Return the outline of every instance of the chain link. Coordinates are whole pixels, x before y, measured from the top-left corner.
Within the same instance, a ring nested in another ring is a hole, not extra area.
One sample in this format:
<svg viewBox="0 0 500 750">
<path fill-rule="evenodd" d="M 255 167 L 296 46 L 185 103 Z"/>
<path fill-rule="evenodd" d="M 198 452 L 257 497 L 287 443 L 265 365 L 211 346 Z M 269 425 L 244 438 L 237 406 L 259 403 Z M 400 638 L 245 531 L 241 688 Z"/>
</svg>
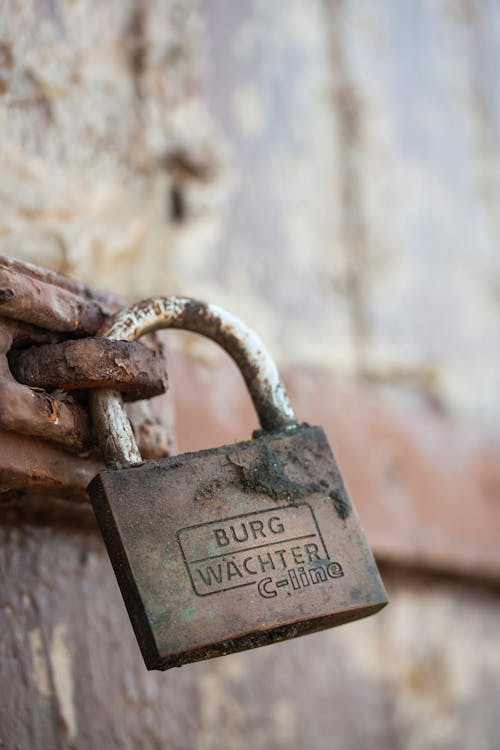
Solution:
<svg viewBox="0 0 500 750">
<path fill-rule="evenodd" d="M 161 343 L 157 336 L 150 336 L 146 345 L 130 342 L 105 340 L 93 337 L 106 319 L 125 305 L 123 300 L 94 290 L 59 274 L 0 255 L 0 496 L 5 499 L 28 492 L 46 492 L 86 500 L 85 485 L 101 465 L 100 453 L 91 431 L 86 396 L 89 388 L 112 388 L 122 391 L 126 400 L 150 398 L 166 392 L 167 380 Z M 146 455 L 157 457 L 169 453 L 170 434 L 165 438 L 171 419 L 165 406 L 159 409 L 145 402 L 141 409 L 135 409 L 132 422 Z M 159 444 L 152 446 L 151 433 Z M 157 440 L 161 431 L 164 439 Z"/>
</svg>

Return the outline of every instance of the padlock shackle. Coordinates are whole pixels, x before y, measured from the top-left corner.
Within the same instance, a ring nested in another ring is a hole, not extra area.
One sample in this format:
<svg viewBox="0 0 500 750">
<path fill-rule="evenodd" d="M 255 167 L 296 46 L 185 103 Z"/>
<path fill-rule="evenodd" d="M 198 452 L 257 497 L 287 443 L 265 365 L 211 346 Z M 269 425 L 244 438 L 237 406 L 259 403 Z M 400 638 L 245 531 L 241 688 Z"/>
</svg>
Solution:
<svg viewBox="0 0 500 750">
<path fill-rule="evenodd" d="M 297 426 L 297 421 L 276 366 L 257 335 L 238 318 L 220 307 L 188 298 L 172 296 L 152 298 L 134 305 L 116 314 L 104 326 L 98 335 L 117 340 L 133 341 L 145 334 L 163 328 L 174 328 L 198 333 L 218 343 L 234 360 L 242 373 L 263 429 L 267 431 Z M 102 442 L 102 449 L 108 466 L 119 467 L 138 465 L 143 462 L 134 437 L 130 423 L 124 411 L 121 395 L 117 390 L 97 389 L 90 393 L 91 408 L 94 424 Z"/>
</svg>

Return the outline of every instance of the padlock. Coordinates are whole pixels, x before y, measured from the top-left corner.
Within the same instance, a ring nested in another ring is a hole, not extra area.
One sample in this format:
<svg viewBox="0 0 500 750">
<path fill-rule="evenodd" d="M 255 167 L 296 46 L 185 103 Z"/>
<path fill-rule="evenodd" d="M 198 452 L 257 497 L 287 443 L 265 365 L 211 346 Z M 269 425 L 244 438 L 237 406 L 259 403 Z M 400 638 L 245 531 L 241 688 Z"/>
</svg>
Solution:
<svg viewBox="0 0 500 750">
<path fill-rule="evenodd" d="M 168 327 L 195 331 L 216 341 L 233 357 L 242 372 L 260 420 L 261 429 L 248 441 L 157 460 L 142 461 L 117 392 L 100 390 L 91 394 L 94 423 L 101 436 L 108 468 L 100 472 L 89 485 L 88 492 L 147 668 L 162 670 L 319 631 L 375 613 L 387 604 L 386 592 L 323 428 L 298 423 L 276 368 L 257 336 L 242 322 L 221 308 L 186 298 L 164 297 L 145 301 L 117 315 L 103 335 L 116 339 L 132 340 L 151 330 Z"/>
</svg>

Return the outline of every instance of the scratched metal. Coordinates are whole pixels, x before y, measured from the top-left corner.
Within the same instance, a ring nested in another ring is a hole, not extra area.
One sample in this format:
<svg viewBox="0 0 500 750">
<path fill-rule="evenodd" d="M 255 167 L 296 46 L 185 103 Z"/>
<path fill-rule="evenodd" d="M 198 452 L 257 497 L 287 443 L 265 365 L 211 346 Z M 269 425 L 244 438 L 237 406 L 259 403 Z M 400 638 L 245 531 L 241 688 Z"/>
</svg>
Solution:
<svg viewBox="0 0 500 750">
<path fill-rule="evenodd" d="M 374 614 L 388 602 L 380 576 L 322 428 L 303 425 L 291 430 L 279 430 L 242 443 L 145 463 L 139 466 L 101 472 L 89 485 L 89 493 L 147 669 L 164 669 L 293 638 Z"/>
<path fill-rule="evenodd" d="M 247 384 L 263 430 L 251 441 L 156 461 L 143 463 L 119 400 L 111 390 L 91 394 L 92 409 L 108 468 L 97 475 L 87 488 L 148 670 L 164 669 L 307 634 L 375 613 L 388 602 L 384 588 L 323 430 L 319 427 L 299 426 L 276 367 L 260 340 L 246 325 L 222 309 L 190 299 L 173 297 L 148 300 L 118 314 L 107 330 L 108 336 L 131 340 L 158 327 L 176 327 L 196 331 L 218 342 L 234 358 Z"/>
<path fill-rule="evenodd" d="M 203 303 L 193 299 L 173 296 L 152 298 L 137 304 L 117 314 L 99 333 L 110 338 L 129 341 L 161 328 L 177 328 L 199 333 L 217 342 L 235 361 L 243 376 L 264 430 L 269 430 L 296 426 L 296 419 L 276 366 L 258 336 L 237 317 L 215 305 Z M 123 414 L 118 396 L 110 390 L 103 389 L 91 394 L 92 416 L 99 434 L 103 436 L 103 451 L 108 465 L 136 465 L 142 462 L 133 434 Z"/>
<path fill-rule="evenodd" d="M 127 400 L 145 399 L 165 393 L 167 386 L 167 377 L 164 361 L 156 351 L 134 342 L 116 341 L 101 337 L 89 338 L 69 340 L 54 344 L 47 344 L 20 350 L 12 350 L 9 355 L 10 368 L 18 381 L 27 385 L 50 390 L 59 389 L 66 391 L 102 387 L 116 388 L 126 395 Z"/>
</svg>

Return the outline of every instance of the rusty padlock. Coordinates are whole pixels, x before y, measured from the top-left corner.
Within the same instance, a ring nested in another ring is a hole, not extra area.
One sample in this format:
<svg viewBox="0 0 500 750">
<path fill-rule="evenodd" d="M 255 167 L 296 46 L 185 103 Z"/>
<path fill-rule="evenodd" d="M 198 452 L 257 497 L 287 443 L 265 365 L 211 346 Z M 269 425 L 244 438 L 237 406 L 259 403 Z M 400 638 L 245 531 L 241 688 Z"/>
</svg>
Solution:
<svg viewBox="0 0 500 750">
<path fill-rule="evenodd" d="M 387 602 L 386 593 L 323 429 L 297 422 L 277 370 L 258 337 L 237 318 L 217 307 L 181 297 L 150 299 L 119 314 L 104 335 L 110 338 L 132 340 L 156 328 L 171 327 L 195 331 L 216 341 L 233 357 L 242 372 L 263 428 L 249 441 L 143 463 L 116 392 L 99 390 L 92 394 L 94 423 L 101 434 L 108 467 L 91 480 L 88 490 L 147 669 L 164 669 L 292 638 L 364 617 L 381 609 Z"/>
</svg>

